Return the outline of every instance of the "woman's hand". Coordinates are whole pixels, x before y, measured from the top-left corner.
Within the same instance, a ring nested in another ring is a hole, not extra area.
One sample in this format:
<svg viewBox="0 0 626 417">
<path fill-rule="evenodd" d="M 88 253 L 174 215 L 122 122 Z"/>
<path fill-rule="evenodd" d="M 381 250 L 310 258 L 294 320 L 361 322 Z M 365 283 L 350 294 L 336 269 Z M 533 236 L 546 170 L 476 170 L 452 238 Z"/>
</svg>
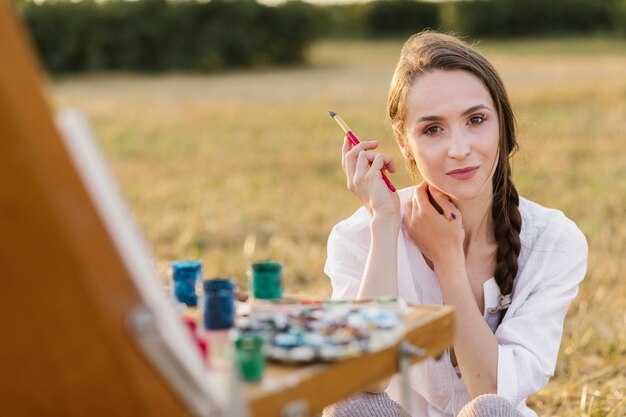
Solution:
<svg viewBox="0 0 626 417">
<path fill-rule="evenodd" d="M 415 189 L 411 198 L 405 204 L 405 211 L 403 220 L 410 237 L 425 256 L 436 266 L 449 260 L 451 256 L 463 255 L 463 247 L 464 233 L 461 215 L 459 211 L 448 196 L 425 182 L 423 182 Z M 444 212 L 441 215 L 429 200 L 428 193 Z"/>
<path fill-rule="evenodd" d="M 353 145 L 345 136 L 342 151 L 342 165 L 347 177 L 348 188 L 362 203 L 368 210 L 372 216 L 377 215 L 390 216 L 400 218 L 400 202 L 397 192 L 392 192 L 383 180 L 381 168 L 392 173 L 396 171 L 391 157 L 372 151 L 378 147 L 378 141 L 364 141 L 357 145 Z"/>
</svg>

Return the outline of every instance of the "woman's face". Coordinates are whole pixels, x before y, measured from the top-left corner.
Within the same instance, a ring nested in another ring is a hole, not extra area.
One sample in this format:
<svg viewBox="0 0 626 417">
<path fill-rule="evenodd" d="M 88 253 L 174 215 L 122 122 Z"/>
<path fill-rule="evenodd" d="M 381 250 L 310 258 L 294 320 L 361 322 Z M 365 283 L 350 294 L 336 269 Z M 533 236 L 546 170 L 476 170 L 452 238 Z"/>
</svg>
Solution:
<svg viewBox="0 0 626 417">
<path fill-rule="evenodd" d="M 490 198 L 492 193 L 492 177 L 497 163 L 499 139 L 499 122 L 493 101 L 487 89 L 479 78 L 468 72 L 460 70 L 435 70 L 419 77 L 408 92 L 407 101 L 407 117 L 404 125 L 406 141 L 404 146 L 416 163 L 421 174 L 428 183 L 458 201 L 469 201 L 478 197 Z"/>
</svg>

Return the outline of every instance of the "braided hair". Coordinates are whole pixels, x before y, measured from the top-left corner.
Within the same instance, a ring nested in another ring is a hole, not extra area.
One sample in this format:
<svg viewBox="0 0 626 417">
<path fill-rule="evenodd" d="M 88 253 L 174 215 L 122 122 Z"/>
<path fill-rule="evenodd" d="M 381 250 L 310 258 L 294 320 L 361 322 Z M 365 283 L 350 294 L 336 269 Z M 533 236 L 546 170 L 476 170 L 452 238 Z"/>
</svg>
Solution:
<svg viewBox="0 0 626 417">
<path fill-rule="evenodd" d="M 403 149 L 405 144 L 404 122 L 407 114 L 407 94 L 409 89 L 421 75 L 436 70 L 462 70 L 477 76 L 483 83 L 489 92 L 494 102 L 499 122 L 499 153 L 497 163 L 492 180 L 493 194 L 491 212 L 494 223 L 494 238 L 497 243 L 496 262 L 494 277 L 503 295 L 512 294 L 514 281 L 518 271 L 518 260 L 521 248 L 520 235 L 522 221 L 519 209 L 519 196 L 511 178 L 510 159 L 517 149 L 515 121 L 509 99 L 501 79 L 490 62 L 474 49 L 456 37 L 425 30 L 409 38 L 402 48 L 401 55 L 392 79 L 388 99 L 387 110 L 396 140 Z M 406 161 L 409 172 L 414 180 L 420 176 L 414 159 L 408 157 Z M 506 313 L 505 309 L 500 311 L 499 324 Z"/>
</svg>

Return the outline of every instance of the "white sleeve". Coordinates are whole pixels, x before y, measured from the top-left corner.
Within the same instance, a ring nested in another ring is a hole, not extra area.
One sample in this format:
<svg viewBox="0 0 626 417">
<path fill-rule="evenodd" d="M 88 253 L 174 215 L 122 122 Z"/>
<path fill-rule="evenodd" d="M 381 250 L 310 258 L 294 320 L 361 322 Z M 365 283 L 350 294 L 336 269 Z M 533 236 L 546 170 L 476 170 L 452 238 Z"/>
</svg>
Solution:
<svg viewBox="0 0 626 417">
<path fill-rule="evenodd" d="M 584 235 L 575 227 L 563 228 L 557 239 L 552 239 L 551 249 L 534 247 L 529 249 L 529 256 L 526 262 L 525 274 L 530 274 L 534 283 L 531 289 L 522 289 L 520 297 L 525 298 L 515 309 L 511 307 L 495 334 L 499 344 L 498 359 L 497 394 L 506 398 L 517 407 L 526 397 L 541 390 L 554 373 L 563 330 L 563 322 L 569 306 L 578 293 L 578 286 L 585 276 L 587 264 L 588 247 Z"/>
<path fill-rule="evenodd" d="M 362 207 L 351 217 L 341 222 L 334 227 L 328 239 L 327 252 L 327 258 L 324 269 L 325 274 L 330 277 L 333 290 L 332 299 L 356 299 L 358 294 L 369 252 L 371 238 L 369 229 L 370 217 L 366 209 Z"/>
</svg>

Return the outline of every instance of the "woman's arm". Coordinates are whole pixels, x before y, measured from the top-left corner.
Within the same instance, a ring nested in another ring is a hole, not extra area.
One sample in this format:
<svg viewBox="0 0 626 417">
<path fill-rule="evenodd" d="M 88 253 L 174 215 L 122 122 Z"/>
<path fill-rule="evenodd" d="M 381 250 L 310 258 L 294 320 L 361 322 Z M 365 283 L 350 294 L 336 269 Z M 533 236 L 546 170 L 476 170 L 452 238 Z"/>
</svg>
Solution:
<svg viewBox="0 0 626 417">
<path fill-rule="evenodd" d="M 397 240 L 401 222 L 400 209 L 400 202 L 397 192 L 391 192 L 384 181 L 382 175 L 382 170 L 386 169 L 391 172 L 395 171 L 392 158 L 373 151 L 379 144 L 374 141 L 362 142 L 355 146 L 345 137 L 342 152 L 342 165 L 346 175 L 349 190 L 358 198 L 371 214 L 372 220 L 370 225 L 371 243 L 366 264 L 359 291 L 358 298 L 377 296 L 392 296 L 397 295 Z"/>
<path fill-rule="evenodd" d="M 410 235 L 425 256 L 432 261 L 436 275 L 440 285 L 445 304 L 455 307 L 455 337 L 452 345 L 468 391 L 472 398 L 484 394 L 497 392 L 498 355 L 498 342 L 483 317 L 476 303 L 469 281 L 465 263 L 465 256 L 463 247 L 464 235 L 461 216 L 458 210 L 443 193 L 423 182 L 416 190 L 414 197 L 406 204 L 405 219 Z M 443 215 L 438 212 L 429 201 L 428 191 L 444 211 Z"/>
<path fill-rule="evenodd" d="M 371 242 L 366 263 L 357 298 L 380 296 L 397 296 L 397 241 L 401 223 L 400 206 L 400 200 L 397 192 L 391 192 L 384 181 L 382 175 L 382 169 L 387 169 L 391 172 L 395 171 L 392 158 L 372 151 L 378 146 L 378 142 L 362 142 L 355 146 L 345 137 L 342 152 L 342 164 L 347 177 L 348 188 L 363 204 L 368 210 L 372 217 L 370 225 Z M 377 393 L 384 391 L 391 380 L 387 379 L 365 389 L 367 391 Z"/>
<path fill-rule="evenodd" d="M 370 225 L 371 239 L 371 244 L 363 277 L 357 298 L 362 298 L 376 296 L 397 296 L 397 241 L 399 232 L 400 222 L 399 218 L 374 214 Z"/>
<path fill-rule="evenodd" d="M 400 223 L 399 219 L 384 217 L 386 216 L 374 216 L 370 225 L 371 237 L 371 244 L 363 278 L 359 291 L 358 298 L 362 298 L 374 296 L 397 296 L 397 240 L 399 232 Z M 390 377 L 365 389 L 365 391 L 372 393 L 381 393 L 386 390 L 390 382 Z"/>
</svg>

